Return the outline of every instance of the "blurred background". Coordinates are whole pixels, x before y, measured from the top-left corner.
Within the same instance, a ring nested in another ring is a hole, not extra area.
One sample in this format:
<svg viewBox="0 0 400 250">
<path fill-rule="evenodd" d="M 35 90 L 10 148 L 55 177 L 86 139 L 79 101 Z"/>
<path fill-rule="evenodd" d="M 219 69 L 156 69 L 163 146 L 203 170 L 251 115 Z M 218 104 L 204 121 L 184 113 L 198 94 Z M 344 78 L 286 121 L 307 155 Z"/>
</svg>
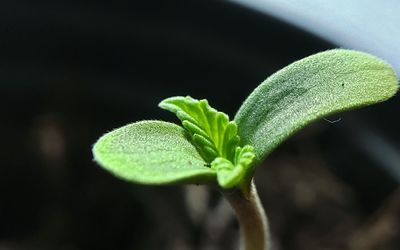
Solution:
<svg viewBox="0 0 400 250">
<path fill-rule="evenodd" d="M 215 188 L 199 186 L 175 187 L 156 187 L 135 185 L 116 179 L 92 161 L 91 147 L 98 137 L 114 128 L 139 120 L 160 119 L 177 122 L 174 116 L 156 107 L 163 98 L 176 95 L 190 95 L 197 98 L 207 98 L 214 107 L 224 111 L 232 117 L 247 95 L 270 74 L 294 61 L 323 50 L 340 47 L 362 50 L 388 60 L 400 73 L 400 1 L 349 1 L 293 0 L 283 1 L 261 0 L 209 1 L 132 1 L 125 3 L 117 1 L 40 1 L 14 0 L 0 2 L 0 128 L 1 138 L 0 149 L 2 161 L 0 169 L 0 250 L 51 249 L 165 249 L 190 250 L 237 249 L 238 225 L 229 207 Z M 332 249 L 389 250 L 400 249 L 400 153 L 399 116 L 400 98 L 396 96 L 385 103 L 333 116 L 309 126 L 283 144 L 258 168 L 255 179 L 270 222 L 275 249 L 302 250 Z"/>
</svg>

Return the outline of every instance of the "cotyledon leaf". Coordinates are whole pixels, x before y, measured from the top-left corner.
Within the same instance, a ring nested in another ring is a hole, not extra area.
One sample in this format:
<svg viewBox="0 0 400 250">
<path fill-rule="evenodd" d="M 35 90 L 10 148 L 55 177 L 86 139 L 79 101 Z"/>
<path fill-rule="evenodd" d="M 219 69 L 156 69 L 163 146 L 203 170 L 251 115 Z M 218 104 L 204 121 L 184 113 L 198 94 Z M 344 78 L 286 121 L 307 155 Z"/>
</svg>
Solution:
<svg viewBox="0 0 400 250">
<path fill-rule="evenodd" d="M 216 181 L 216 171 L 206 166 L 206 162 L 201 157 L 196 149 L 188 139 L 188 133 L 181 127 L 171 123 L 160 121 L 141 121 L 124 126 L 108 133 L 101 137 L 95 144 L 93 148 L 94 159 L 104 168 L 121 178 L 125 179 L 129 181 L 144 184 L 153 184 L 157 185 L 166 184 L 178 184 L 185 183 L 202 184 Z"/>
<path fill-rule="evenodd" d="M 341 49 L 335 49 L 316 54 L 295 62 L 279 71 L 268 78 L 250 94 L 238 111 L 234 119 L 238 126 L 238 133 L 243 144 L 249 144 L 254 147 L 256 155 L 256 162 L 260 162 L 274 149 L 282 142 L 297 131 L 313 121 L 330 114 L 372 104 L 386 100 L 395 94 L 398 88 L 396 73 L 389 64 L 375 57 L 365 53 Z"/>
</svg>

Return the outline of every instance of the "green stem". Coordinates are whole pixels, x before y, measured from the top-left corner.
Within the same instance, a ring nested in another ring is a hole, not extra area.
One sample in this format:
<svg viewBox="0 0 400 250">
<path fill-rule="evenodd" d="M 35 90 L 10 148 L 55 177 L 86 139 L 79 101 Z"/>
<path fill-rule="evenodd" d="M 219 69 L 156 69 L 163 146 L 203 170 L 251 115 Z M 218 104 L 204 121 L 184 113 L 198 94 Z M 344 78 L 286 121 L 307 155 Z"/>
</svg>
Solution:
<svg viewBox="0 0 400 250">
<path fill-rule="evenodd" d="M 261 203 L 254 183 L 251 181 L 248 188 L 244 190 L 236 190 L 230 194 L 229 191 L 223 192 L 224 195 L 234 210 L 238 219 L 241 230 L 242 249 L 247 250 L 268 250 L 271 246 L 269 229 L 267 219 L 263 207 Z"/>
</svg>

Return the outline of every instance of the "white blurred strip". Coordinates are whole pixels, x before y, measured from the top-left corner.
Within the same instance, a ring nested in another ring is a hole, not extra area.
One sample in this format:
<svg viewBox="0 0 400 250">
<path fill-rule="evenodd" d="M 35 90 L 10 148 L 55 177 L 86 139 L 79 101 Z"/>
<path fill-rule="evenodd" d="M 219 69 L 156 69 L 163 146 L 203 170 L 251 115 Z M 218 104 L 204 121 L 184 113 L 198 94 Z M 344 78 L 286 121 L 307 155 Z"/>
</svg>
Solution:
<svg viewBox="0 0 400 250">
<path fill-rule="evenodd" d="M 400 76 L 400 0 L 336 0 L 332 1 L 326 0 L 231 0 L 231 1 L 283 20 L 306 30 L 329 41 L 342 47 L 359 50 L 371 53 L 384 59 L 393 65 Z"/>
</svg>

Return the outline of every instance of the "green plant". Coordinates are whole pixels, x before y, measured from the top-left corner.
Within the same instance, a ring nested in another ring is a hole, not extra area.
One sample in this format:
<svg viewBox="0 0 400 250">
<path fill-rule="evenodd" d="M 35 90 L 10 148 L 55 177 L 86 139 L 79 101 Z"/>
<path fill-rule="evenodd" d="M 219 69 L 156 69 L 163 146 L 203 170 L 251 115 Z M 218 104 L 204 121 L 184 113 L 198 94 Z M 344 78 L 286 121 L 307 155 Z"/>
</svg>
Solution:
<svg viewBox="0 0 400 250">
<path fill-rule="evenodd" d="M 347 50 L 337 49 L 316 54 L 296 62 L 275 73 L 258 86 L 242 105 L 231 122 L 226 114 L 211 108 L 206 100 L 197 100 L 190 97 L 172 97 L 161 102 L 158 106 L 176 114 L 181 121 L 182 126 L 162 121 L 142 121 L 130 124 L 105 134 L 95 144 L 93 150 L 95 161 L 118 177 L 136 183 L 156 185 L 173 184 L 210 184 L 217 183 L 221 190 L 236 212 L 241 227 L 243 247 L 247 250 L 266 250 L 270 246 L 267 221 L 252 179 L 256 167 L 282 142 L 294 133 L 311 122 L 330 114 L 383 101 L 394 95 L 398 88 L 396 75 L 390 65 L 368 54 Z"/>
</svg>

